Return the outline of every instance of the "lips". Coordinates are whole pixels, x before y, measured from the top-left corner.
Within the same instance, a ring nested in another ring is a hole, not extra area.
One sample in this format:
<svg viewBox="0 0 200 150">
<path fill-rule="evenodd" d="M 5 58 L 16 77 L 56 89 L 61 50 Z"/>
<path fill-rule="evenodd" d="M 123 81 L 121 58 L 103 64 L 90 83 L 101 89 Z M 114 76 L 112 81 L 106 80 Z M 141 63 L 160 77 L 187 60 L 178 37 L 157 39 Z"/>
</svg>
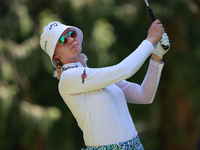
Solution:
<svg viewBox="0 0 200 150">
<path fill-rule="evenodd" d="M 76 46 L 79 44 L 73 44 L 73 45 L 70 50 L 71 50 Z"/>
</svg>

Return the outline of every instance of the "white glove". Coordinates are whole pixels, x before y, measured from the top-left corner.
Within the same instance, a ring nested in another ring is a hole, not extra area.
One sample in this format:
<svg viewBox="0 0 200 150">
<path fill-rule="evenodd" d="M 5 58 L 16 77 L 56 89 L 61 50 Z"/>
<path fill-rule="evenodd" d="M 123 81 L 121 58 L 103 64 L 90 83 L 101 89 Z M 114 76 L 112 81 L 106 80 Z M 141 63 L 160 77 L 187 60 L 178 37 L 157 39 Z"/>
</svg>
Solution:
<svg viewBox="0 0 200 150">
<path fill-rule="evenodd" d="M 159 42 L 155 44 L 155 48 L 153 52 L 155 54 L 162 58 L 163 58 L 163 54 L 164 55 L 168 52 L 170 48 L 170 44 L 169 39 L 166 33 L 165 32 L 162 36 L 162 37 Z M 167 47 L 167 49 L 164 49 L 164 47 Z"/>
</svg>

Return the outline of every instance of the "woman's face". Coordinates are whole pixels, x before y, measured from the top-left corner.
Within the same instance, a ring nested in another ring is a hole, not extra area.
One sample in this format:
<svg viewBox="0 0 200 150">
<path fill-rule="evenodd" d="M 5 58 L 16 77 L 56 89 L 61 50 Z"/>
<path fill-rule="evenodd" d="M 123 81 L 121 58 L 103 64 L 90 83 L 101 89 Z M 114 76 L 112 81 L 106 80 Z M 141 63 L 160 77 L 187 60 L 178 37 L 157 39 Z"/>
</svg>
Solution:
<svg viewBox="0 0 200 150">
<path fill-rule="evenodd" d="M 79 41 L 77 36 L 75 37 L 74 38 L 73 33 L 72 31 L 76 30 L 72 28 L 69 28 L 65 30 L 60 37 L 60 38 L 62 37 L 63 39 L 61 40 L 65 41 L 62 46 L 59 42 L 59 40 L 57 43 L 54 54 L 53 58 L 56 59 L 58 59 L 64 64 L 72 62 L 77 62 L 80 58 L 80 54 L 82 50 L 82 47 Z M 64 36 L 67 37 L 64 39 L 63 35 Z"/>
</svg>

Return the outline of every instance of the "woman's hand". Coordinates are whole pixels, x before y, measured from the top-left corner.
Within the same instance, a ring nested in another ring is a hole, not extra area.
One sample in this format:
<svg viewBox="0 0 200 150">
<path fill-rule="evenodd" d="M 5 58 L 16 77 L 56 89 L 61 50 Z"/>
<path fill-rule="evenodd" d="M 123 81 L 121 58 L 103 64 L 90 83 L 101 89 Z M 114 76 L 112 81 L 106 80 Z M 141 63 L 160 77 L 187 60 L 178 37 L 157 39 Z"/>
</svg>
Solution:
<svg viewBox="0 0 200 150">
<path fill-rule="evenodd" d="M 168 38 L 167 33 L 164 33 L 162 36 L 162 37 L 159 42 L 158 42 L 154 45 L 155 49 L 154 48 L 153 54 L 155 54 L 161 58 L 162 59 L 165 54 L 169 51 L 170 47 L 169 36 Z M 164 50 L 163 45 L 168 47 L 168 49 L 165 49 Z"/>
<path fill-rule="evenodd" d="M 164 29 L 164 28 L 160 21 L 158 19 L 154 21 L 150 27 L 148 31 L 148 35 L 146 39 L 146 40 L 150 41 L 153 45 L 157 43 L 161 38 L 164 32 L 165 32 Z"/>
</svg>

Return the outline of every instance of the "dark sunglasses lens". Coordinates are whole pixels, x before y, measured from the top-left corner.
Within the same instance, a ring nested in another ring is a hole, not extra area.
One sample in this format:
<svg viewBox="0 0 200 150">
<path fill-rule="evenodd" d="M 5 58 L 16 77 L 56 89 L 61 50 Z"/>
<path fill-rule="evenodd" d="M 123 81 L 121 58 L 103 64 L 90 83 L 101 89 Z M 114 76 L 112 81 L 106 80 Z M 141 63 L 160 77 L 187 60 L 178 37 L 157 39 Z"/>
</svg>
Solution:
<svg viewBox="0 0 200 150">
<path fill-rule="evenodd" d="M 66 36 L 62 36 L 59 40 L 59 42 L 61 45 L 65 45 L 67 43 L 67 39 Z"/>
<path fill-rule="evenodd" d="M 73 38 L 76 38 L 77 36 L 77 32 L 74 30 L 73 30 L 69 32 L 69 36 Z"/>
</svg>

